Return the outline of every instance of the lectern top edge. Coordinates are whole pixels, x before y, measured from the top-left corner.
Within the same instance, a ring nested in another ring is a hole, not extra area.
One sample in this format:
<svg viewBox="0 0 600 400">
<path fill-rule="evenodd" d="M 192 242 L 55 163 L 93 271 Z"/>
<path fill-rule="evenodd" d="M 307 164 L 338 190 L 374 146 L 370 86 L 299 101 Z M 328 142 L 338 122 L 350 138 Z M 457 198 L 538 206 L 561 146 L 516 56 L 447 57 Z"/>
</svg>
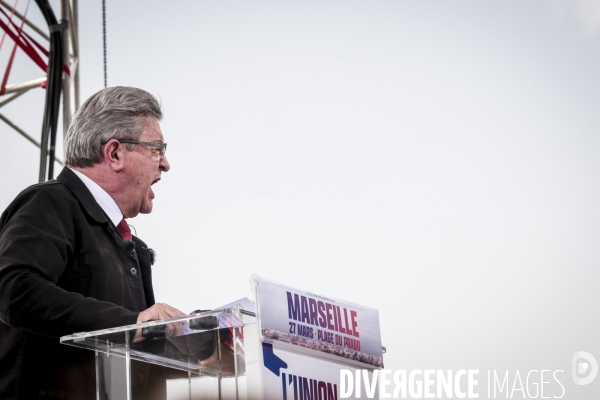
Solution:
<svg viewBox="0 0 600 400">
<path fill-rule="evenodd" d="M 148 321 L 141 323 L 94 331 L 76 333 L 60 337 L 60 343 L 75 342 L 94 337 L 101 337 L 107 335 L 111 335 L 128 331 L 153 327 L 158 327 L 162 325 L 167 325 L 172 323 L 185 321 L 189 322 L 203 318 L 214 316 L 219 321 L 228 316 L 235 316 L 238 318 L 229 318 L 226 326 L 219 326 L 224 324 L 218 324 L 210 328 L 195 328 L 194 331 L 199 332 L 212 330 L 225 327 L 229 327 L 233 328 L 256 322 L 255 321 L 256 314 L 241 307 L 234 307 L 189 314 L 190 315 L 160 320 Z"/>
</svg>

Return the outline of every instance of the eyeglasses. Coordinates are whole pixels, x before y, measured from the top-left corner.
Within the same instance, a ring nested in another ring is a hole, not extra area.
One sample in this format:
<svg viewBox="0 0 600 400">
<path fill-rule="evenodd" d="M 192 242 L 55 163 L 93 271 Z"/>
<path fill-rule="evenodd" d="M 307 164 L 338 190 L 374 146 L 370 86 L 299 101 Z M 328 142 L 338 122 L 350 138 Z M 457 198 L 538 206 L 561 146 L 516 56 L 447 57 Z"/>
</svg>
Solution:
<svg viewBox="0 0 600 400">
<path fill-rule="evenodd" d="M 159 142 L 142 142 L 138 141 L 128 140 L 116 139 L 120 143 L 137 145 L 138 144 L 153 148 L 157 148 L 159 150 L 158 153 L 160 157 L 161 160 L 166 158 L 167 143 Z M 104 142 L 103 145 L 107 143 L 108 142 Z"/>
</svg>

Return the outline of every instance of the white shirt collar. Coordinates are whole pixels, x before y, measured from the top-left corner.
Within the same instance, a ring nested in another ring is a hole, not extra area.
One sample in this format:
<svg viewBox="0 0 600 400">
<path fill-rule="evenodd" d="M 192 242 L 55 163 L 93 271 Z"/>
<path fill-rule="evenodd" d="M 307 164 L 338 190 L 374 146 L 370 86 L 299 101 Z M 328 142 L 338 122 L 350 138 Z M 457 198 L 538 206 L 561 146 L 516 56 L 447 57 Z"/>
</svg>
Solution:
<svg viewBox="0 0 600 400">
<path fill-rule="evenodd" d="M 105 213 L 116 227 L 120 223 L 123 218 L 123 214 L 114 199 L 103 189 L 99 185 L 82 173 L 74 169 L 68 168 L 73 172 L 81 179 Z"/>
</svg>

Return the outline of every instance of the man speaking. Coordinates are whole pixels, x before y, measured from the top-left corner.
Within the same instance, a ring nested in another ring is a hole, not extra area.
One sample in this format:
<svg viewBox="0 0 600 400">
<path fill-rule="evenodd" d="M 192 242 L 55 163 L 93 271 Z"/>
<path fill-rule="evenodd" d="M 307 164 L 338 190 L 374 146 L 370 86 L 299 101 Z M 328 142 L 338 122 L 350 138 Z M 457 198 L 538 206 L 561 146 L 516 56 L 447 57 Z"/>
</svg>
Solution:
<svg viewBox="0 0 600 400">
<path fill-rule="evenodd" d="M 152 187 L 170 167 L 166 157 L 167 146 L 159 125 L 162 114 L 159 102 L 145 90 L 129 87 L 111 87 L 96 93 L 84 103 L 74 116 L 65 139 L 67 165 L 56 179 L 29 187 L 19 194 L 0 217 L 0 399 L 19 399 L 45 398 L 60 399 L 96 399 L 94 357 L 93 352 L 59 344 L 59 337 L 77 332 L 89 331 L 185 315 L 181 311 L 164 304 L 155 304 L 151 279 L 152 249 L 132 234 L 125 219 L 152 212 L 154 195 Z M 137 363 L 133 367 L 133 396 L 146 399 L 165 397 L 164 373 L 160 369 Z"/>
</svg>

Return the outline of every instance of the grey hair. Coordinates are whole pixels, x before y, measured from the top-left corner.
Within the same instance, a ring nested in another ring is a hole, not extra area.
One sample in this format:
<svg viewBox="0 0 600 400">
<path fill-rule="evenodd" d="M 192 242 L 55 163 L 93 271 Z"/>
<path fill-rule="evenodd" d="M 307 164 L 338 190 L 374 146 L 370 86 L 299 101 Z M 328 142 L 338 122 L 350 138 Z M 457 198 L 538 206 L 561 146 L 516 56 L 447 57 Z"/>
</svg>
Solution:
<svg viewBox="0 0 600 400">
<path fill-rule="evenodd" d="M 66 154 L 66 164 L 71 167 L 88 167 L 98 163 L 102 160 L 103 144 L 111 139 L 138 140 L 146 128 L 149 122 L 149 118 L 160 121 L 162 117 L 161 105 L 153 95 L 141 89 L 132 87 L 117 86 L 104 89 L 89 97 L 74 115 L 65 138 Z M 129 149 L 134 145 L 128 145 Z"/>
</svg>

